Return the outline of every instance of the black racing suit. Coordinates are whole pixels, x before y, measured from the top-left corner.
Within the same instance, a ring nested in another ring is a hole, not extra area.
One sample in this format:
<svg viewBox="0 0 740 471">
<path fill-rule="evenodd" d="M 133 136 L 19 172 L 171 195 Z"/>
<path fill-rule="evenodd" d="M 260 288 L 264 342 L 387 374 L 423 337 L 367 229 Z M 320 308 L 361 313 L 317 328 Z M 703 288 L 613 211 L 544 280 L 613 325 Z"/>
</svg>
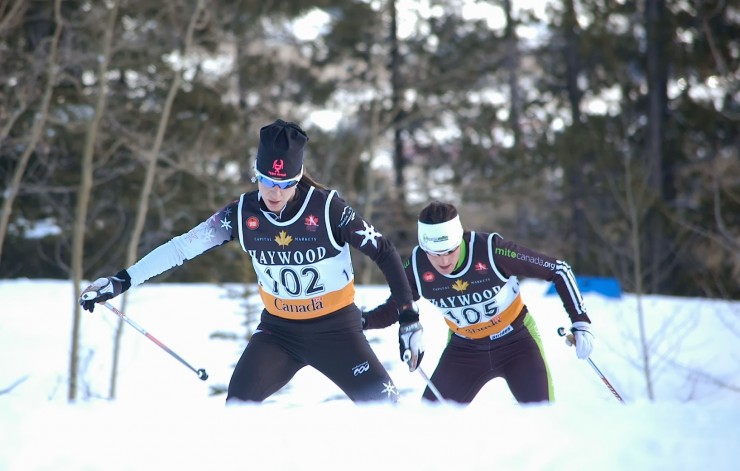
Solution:
<svg viewBox="0 0 740 471">
<path fill-rule="evenodd" d="M 445 399 L 466 404 L 471 402 L 483 386 L 492 379 L 498 377 L 505 379 L 515 399 L 521 403 L 553 400 L 552 383 L 537 328 L 521 297 L 518 276 L 532 277 L 554 282 L 557 291 L 572 322 L 581 321 L 590 322 L 572 272 L 566 263 L 504 239 L 498 234 L 465 232 L 457 268 L 449 275 L 440 275 L 429 261 L 428 256 L 417 245 L 405 269 L 415 300 L 424 297 L 437 307 L 450 329 L 450 339 L 443 352 L 438 365 L 430 379 Z M 398 317 L 394 300 L 390 297 L 385 303 L 366 313 L 366 329 L 384 328 L 396 322 Z M 432 401 L 437 400 L 428 387 L 422 398 Z"/>
<path fill-rule="evenodd" d="M 319 189 L 302 182 L 297 186 L 296 195 L 278 215 L 268 211 L 258 191 L 246 193 L 188 232 L 160 246 L 127 270 L 133 286 L 205 252 L 236 239 L 250 257 L 257 276 L 260 295 L 265 305 L 259 325 L 237 363 L 228 388 L 227 400 L 261 402 L 289 382 L 300 368 L 310 365 L 328 377 L 354 401 L 397 401 L 398 393 L 387 372 L 370 347 L 362 331 L 360 311 L 354 303 L 354 277 L 348 247 L 354 247 L 373 260 L 385 276 L 396 305 L 411 304 L 411 291 L 403 272 L 401 261 L 393 244 L 344 202 L 334 191 Z"/>
</svg>

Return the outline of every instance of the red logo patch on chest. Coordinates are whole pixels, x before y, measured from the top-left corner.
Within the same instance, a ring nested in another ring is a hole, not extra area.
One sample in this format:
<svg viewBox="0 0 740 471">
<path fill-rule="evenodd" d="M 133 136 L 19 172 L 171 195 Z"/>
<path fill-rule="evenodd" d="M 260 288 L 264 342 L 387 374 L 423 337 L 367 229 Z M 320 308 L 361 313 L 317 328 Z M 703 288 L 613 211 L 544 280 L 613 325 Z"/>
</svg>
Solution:
<svg viewBox="0 0 740 471">
<path fill-rule="evenodd" d="M 312 232 L 316 230 L 317 229 L 319 225 L 319 218 L 313 215 L 310 215 L 304 219 L 304 222 L 307 230 Z"/>
<path fill-rule="evenodd" d="M 259 226 L 259 221 L 257 217 L 253 216 L 252 216 L 247 219 L 246 223 L 246 227 L 251 230 L 256 230 Z"/>
<path fill-rule="evenodd" d="M 423 274 L 423 280 L 426 282 L 433 282 L 435 279 L 435 275 L 431 272 L 428 271 Z"/>
</svg>

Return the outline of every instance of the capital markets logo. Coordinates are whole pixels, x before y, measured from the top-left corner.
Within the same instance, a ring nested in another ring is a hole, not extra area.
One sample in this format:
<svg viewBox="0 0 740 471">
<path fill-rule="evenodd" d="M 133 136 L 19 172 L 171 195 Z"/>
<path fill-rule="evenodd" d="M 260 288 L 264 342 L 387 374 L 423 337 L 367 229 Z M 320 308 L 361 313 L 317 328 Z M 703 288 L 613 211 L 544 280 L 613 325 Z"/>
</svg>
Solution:
<svg viewBox="0 0 740 471">
<path fill-rule="evenodd" d="M 282 247 L 286 247 L 287 246 L 293 241 L 293 237 L 289 235 L 283 230 L 275 237 L 275 241 Z"/>
</svg>

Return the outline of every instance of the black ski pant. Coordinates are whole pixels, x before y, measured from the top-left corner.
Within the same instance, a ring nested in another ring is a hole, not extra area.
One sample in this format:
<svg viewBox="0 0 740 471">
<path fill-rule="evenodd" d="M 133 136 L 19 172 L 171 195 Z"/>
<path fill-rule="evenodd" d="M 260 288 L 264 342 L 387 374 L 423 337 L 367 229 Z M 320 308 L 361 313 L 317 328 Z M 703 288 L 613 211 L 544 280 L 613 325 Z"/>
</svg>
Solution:
<svg viewBox="0 0 740 471">
<path fill-rule="evenodd" d="M 228 388 L 227 401 L 261 402 L 285 386 L 302 367 L 311 366 L 323 374 L 336 385 L 354 402 L 376 401 L 397 402 L 399 393 L 387 372 L 371 348 L 362 330 L 360 310 L 352 304 L 334 313 L 319 318 L 302 321 L 289 320 L 272 315 L 263 310 L 260 323 L 241 356 L 232 375 Z"/>
<path fill-rule="evenodd" d="M 503 378 L 517 402 L 522 403 L 553 401 L 551 380 L 538 332 L 533 318 L 527 312 L 524 318 L 512 332 L 497 339 L 467 339 L 456 335 L 452 335 L 440 358 L 438 365 L 430 379 L 444 399 L 468 405 L 487 382 L 498 377 Z M 436 397 L 428 387 L 423 394 L 423 400 L 436 401 Z"/>
</svg>

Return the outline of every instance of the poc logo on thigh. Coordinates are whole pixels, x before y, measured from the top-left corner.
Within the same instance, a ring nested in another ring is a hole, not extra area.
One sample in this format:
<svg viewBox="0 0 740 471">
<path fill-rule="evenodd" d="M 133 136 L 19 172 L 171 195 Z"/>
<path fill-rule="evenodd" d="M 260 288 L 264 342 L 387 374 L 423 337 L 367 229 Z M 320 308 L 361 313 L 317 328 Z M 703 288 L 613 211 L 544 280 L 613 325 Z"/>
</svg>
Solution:
<svg viewBox="0 0 740 471">
<path fill-rule="evenodd" d="M 353 374 L 354 376 L 358 376 L 369 370 L 370 366 L 368 361 L 365 362 L 359 365 L 353 367 Z"/>
</svg>

